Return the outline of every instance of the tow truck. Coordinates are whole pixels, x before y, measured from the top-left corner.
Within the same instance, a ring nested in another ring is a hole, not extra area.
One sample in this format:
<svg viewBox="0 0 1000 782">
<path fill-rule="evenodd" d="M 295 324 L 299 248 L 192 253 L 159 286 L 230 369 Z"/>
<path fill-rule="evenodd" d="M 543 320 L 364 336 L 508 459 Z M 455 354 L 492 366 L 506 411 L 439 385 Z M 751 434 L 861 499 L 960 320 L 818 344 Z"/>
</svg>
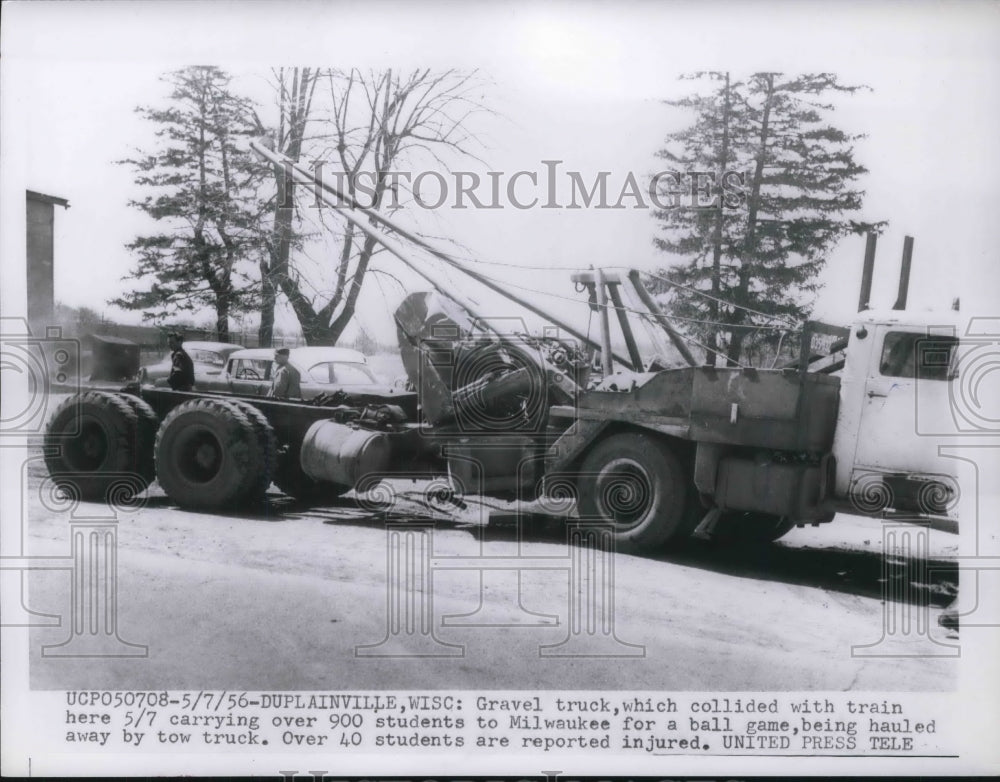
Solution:
<svg viewBox="0 0 1000 782">
<path fill-rule="evenodd" d="M 455 492 L 531 502 L 543 498 L 573 501 L 580 516 L 609 522 L 617 545 L 646 551 L 696 535 L 758 544 L 777 539 L 797 525 L 829 523 L 838 511 L 881 517 L 894 512 L 956 531 L 957 479 L 953 468 L 914 424 L 914 410 L 946 418 L 955 374 L 957 312 L 862 311 L 850 328 L 808 322 L 802 331 L 799 361 L 770 369 L 700 365 L 679 331 L 642 283 L 640 272 L 591 269 L 572 276 L 599 316 L 600 335 L 593 338 L 375 210 L 367 208 L 256 140 L 253 149 L 370 236 L 432 286 L 406 297 L 394 313 L 401 355 L 418 404 L 408 407 L 343 398 L 316 404 L 219 393 L 180 392 L 132 383 L 114 391 L 84 390 L 57 408 L 46 431 L 47 467 L 56 482 L 84 499 L 104 501 L 112 491 L 141 492 L 155 479 L 173 502 L 193 510 L 229 509 L 261 502 L 270 484 L 303 501 L 319 502 L 353 490 L 363 495 L 392 477 L 441 476 Z M 406 249 L 408 245 L 445 263 L 553 324 L 540 335 L 481 314 L 473 301 Z M 671 344 L 687 366 L 668 367 L 643 360 L 628 315 Z M 875 238 L 869 237 L 864 268 L 869 290 Z M 831 342 L 825 352 L 814 352 L 817 335 Z M 612 340 L 612 317 L 621 335 Z"/>
</svg>

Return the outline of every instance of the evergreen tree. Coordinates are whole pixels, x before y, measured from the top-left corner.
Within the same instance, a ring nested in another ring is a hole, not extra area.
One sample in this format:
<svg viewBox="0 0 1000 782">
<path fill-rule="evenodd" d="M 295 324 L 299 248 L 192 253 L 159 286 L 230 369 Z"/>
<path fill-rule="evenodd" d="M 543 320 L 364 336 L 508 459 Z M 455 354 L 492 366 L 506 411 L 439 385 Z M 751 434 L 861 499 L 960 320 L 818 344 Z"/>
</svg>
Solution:
<svg viewBox="0 0 1000 782">
<path fill-rule="evenodd" d="M 239 138 L 253 133 L 248 102 L 230 92 L 230 75 L 215 67 L 194 65 L 163 77 L 173 87 L 168 108 L 139 107 L 136 112 L 159 126 L 155 134 L 162 142 L 157 149 L 119 162 L 136 168 L 135 183 L 151 193 L 129 203 L 156 221 L 158 232 L 138 237 L 126 246 L 138 259 L 135 269 L 124 279 L 150 283 L 110 302 L 123 308 L 144 311 L 146 319 L 159 320 L 182 311 L 195 311 L 207 306 L 214 309 L 218 339 L 228 340 L 230 315 L 250 305 L 258 292 L 252 276 L 243 263 L 260 251 L 259 223 L 263 207 L 256 196 L 260 167 Z"/>
<path fill-rule="evenodd" d="M 688 332 L 704 344 L 707 364 L 715 364 L 718 354 L 730 365 L 740 364 L 749 346 L 776 348 L 783 332 L 797 327 L 807 318 L 819 274 L 832 247 L 847 234 L 881 227 L 856 220 L 864 195 L 855 182 L 867 170 L 854 160 L 854 142 L 862 136 L 848 134 L 829 123 L 828 116 L 835 109 L 827 97 L 834 93 L 852 93 L 863 87 L 841 85 L 833 74 L 812 74 L 788 77 L 774 73 L 756 73 L 744 82 L 733 81 L 728 73 L 699 73 L 692 76 L 710 85 L 700 93 L 666 103 L 695 113 L 694 124 L 667 136 L 667 146 L 657 154 L 681 172 L 706 172 L 715 199 L 707 205 L 684 203 L 656 211 L 663 233 L 653 240 L 658 248 L 679 258 L 676 265 L 662 274 L 683 287 L 661 280 L 653 289 L 671 295 L 670 311 L 687 321 Z"/>
</svg>

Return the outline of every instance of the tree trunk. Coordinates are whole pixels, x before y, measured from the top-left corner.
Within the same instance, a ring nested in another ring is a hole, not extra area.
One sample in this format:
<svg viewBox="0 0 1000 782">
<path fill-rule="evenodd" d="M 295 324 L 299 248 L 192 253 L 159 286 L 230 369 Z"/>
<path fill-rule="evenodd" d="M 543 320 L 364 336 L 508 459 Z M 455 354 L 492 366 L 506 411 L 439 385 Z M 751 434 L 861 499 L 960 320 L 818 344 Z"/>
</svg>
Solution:
<svg viewBox="0 0 1000 782">
<path fill-rule="evenodd" d="M 262 347 L 271 347 L 273 340 L 274 315 L 277 291 L 284 290 L 289 268 L 289 261 L 293 230 L 294 206 L 285 208 L 281 206 L 292 197 L 289 189 L 294 187 L 293 180 L 281 166 L 274 166 L 276 198 L 271 247 L 268 259 L 261 262 L 262 294 L 260 312 L 259 340 Z M 303 140 L 311 109 L 312 94 L 318 75 L 314 70 L 294 68 L 292 72 L 292 82 L 290 94 L 285 97 L 283 75 L 280 87 L 282 91 L 281 116 L 282 128 L 287 119 L 288 135 L 283 152 L 294 163 L 298 163 L 301 157 Z M 300 324 L 305 331 L 305 324 L 300 320 Z"/>
<path fill-rule="evenodd" d="M 354 276 L 351 278 L 350 289 L 345 299 L 343 307 L 340 312 L 330 325 L 330 330 L 335 338 L 333 344 L 338 340 L 353 317 L 358 299 L 369 263 L 376 247 L 376 240 L 367 234 L 360 253 Z"/>
<path fill-rule="evenodd" d="M 741 309 L 735 309 L 730 320 L 731 324 L 729 348 L 727 356 L 727 366 L 739 366 L 743 345 L 747 331 L 743 324 L 745 320 L 745 312 Z M 749 272 L 744 266 L 741 270 L 735 298 L 738 304 L 745 300 L 749 282 Z"/>
<path fill-rule="evenodd" d="M 745 305 L 749 288 L 751 274 L 749 265 L 752 261 L 756 250 L 756 235 L 757 219 L 760 206 L 760 194 L 769 138 L 771 113 L 774 94 L 774 74 L 767 74 L 765 98 L 762 114 L 761 128 L 755 166 L 748 203 L 747 229 L 740 259 L 739 283 L 735 299 L 736 304 Z M 747 329 L 742 326 L 746 319 L 746 311 L 740 308 L 734 312 L 732 323 L 738 327 L 732 330 L 727 362 L 731 366 L 738 365 Z"/>
<path fill-rule="evenodd" d="M 260 260 L 261 290 L 260 321 L 258 332 L 258 342 L 260 347 L 271 347 L 273 343 L 275 305 L 276 301 L 276 289 L 270 277 L 270 260 L 265 257 Z"/>
<path fill-rule="evenodd" d="M 228 296 L 223 295 L 216 298 L 216 330 L 218 342 L 229 342 L 229 325 L 230 303 Z"/>
<path fill-rule="evenodd" d="M 722 136 L 718 178 L 719 196 L 713 240 L 712 294 L 714 298 L 710 301 L 709 312 L 711 320 L 718 323 L 720 319 L 721 267 L 722 246 L 724 222 L 724 195 L 721 188 L 726 170 L 729 152 L 730 86 L 730 75 L 727 71 L 725 75 L 724 102 L 722 121 Z M 717 363 L 719 330 L 717 326 L 709 331 L 706 354 L 706 364 L 714 367 Z"/>
<path fill-rule="evenodd" d="M 324 314 L 318 314 L 310 316 L 305 316 L 301 312 L 298 319 L 307 346 L 334 346 L 340 335 L 333 330 Z"/>
<path fill-rule="evenodd" d="M 275 305 L 277 288 L 283 287 L 283 281 L 288 275 L 294 207 L 283 207 L 282 192 L 277 192 L 271 246 L 267 259 L 261 263 L 262 298 L 261 302 L 259 338 L 261 348 L 272 346 Z M 275 165 L 276 182 L 280 183 L 285 172 Z M 285 182 L 284 187 L 292 187 L 291 182 Z M 278 191 L 282 190 L 279 183 Z"/>
</svg>

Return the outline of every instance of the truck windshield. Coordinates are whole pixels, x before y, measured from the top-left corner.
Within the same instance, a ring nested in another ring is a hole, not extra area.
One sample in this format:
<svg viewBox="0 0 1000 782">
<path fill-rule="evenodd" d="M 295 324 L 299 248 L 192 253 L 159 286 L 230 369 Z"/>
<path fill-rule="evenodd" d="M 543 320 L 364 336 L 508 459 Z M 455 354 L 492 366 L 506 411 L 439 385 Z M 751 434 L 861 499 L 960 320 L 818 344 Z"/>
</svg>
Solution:
<svg viewBox="0 0 1000 782">
<path fill-rule="evenodd" d="M 885 376 L 932 380 L 949 380 L 954 349 L 959 341 L 953 337 L 906 332 L 889 332 L 885 337 L 880 362 L 880 373 Z"/>
</svg>

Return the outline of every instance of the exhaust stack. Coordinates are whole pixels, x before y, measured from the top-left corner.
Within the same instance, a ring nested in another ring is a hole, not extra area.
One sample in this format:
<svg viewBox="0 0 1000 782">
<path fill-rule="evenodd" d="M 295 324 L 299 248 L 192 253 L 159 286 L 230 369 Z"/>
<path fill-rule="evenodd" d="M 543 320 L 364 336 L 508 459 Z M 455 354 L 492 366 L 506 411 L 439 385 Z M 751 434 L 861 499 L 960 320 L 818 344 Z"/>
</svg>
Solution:
<svg viewBox="0 0 1000 782">
<path fill-rule="evenodd" d="M 914 238 L 907 235 L 904 239 L 904 243 L 897 299 L 893 307 L 894 310 L 904 310 L 906 307 L 911 266 Z"/>
<path fill-rule="evenodd" d="M 873 279 L 873 274 L 877 237 L 876 233 L 868 232 L 867 238 L 858 308 L 859 312 L 869 309 L 870 297 Z"/>
</svg>

